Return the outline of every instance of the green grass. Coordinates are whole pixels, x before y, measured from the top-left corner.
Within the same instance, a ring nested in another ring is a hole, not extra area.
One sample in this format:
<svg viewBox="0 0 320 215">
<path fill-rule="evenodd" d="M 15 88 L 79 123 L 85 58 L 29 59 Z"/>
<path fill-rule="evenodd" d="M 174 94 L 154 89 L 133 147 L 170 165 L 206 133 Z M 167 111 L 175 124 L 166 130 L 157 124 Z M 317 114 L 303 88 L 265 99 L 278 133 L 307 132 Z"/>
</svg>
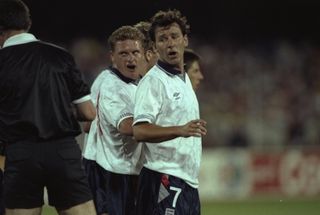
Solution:
<svg viewBox="0 0 320 215">
<path fill-rule="evenodd" d="M 42 215 L 57 215 L 58 214 L 55 209 L 55 208 L 47 206 L 44 206 L 42 211 Z"/>
<path fill-rule="evenodd" d="M 279 200 L 259 200 L 227 201 L 221 201 L 206 203 L 202 203 L 202 215 L 320 215 L 320 199 L 314 200 Z"/>
<path fill-rule="evenodd" d="M 320 215 L 320 199 L 284 199 L 282 200 L 273 198 L 275 199 L 271 199 L 261 200 L 262 199 L 254 200 L 225 201 L 218 201 L 207 203 L 202 203 L 202 215 Z M 43 211 L 42 215 L 58 215 L 53 208 L 46 206 Z"/>
</svg>

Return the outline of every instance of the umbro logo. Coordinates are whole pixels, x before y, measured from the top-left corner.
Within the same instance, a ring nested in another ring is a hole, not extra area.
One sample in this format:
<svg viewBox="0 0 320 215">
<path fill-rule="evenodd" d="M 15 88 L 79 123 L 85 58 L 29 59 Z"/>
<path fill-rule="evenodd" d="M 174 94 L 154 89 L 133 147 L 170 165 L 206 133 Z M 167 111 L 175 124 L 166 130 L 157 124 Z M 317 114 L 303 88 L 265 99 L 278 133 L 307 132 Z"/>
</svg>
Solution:
<svg viewBox="0 0 320 215">
<path fill-rule="evenodd" d="M 175 215 L 175 210 L 170 208 L 166 208 L 165 215 Z"/>
<path fill-rule="evenodd" d="M 173 95 L 174 99 L 176 100 L 180 99 L 180 93 L 179 92 L 175 92 Z"/>
</svg>

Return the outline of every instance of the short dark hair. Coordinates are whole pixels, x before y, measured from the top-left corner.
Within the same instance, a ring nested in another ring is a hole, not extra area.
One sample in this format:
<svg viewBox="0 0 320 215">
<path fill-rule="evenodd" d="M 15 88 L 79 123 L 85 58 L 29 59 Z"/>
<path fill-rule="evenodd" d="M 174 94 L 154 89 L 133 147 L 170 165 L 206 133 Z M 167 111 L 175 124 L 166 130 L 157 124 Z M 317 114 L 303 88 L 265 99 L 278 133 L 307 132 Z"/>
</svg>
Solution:
<svg viewBox="0 0 320 215">
<path fill-rule="evenodd" d="M 179 25 L 183 35 L 185 35 L 189 33 L 190 31 L 190 26 L 191 25 L 187 24 L 187 20 L 185 16 L 182 16 L 181 12 L 175 9 L 172 10 L 170 9 L 166 11 L 163 11 L 161 10 L 155 14 L 150 20 L 151 24 L 150 31 L 149 29 L 150 39 L 151 37 L 152 41 L 155 41 L 155 31 L 156 27 L 162 27 L 167 26 L 173 23 L 177 23 Z"/>
<path fill-rule="evenodd" d="M 151 23 L 146 21 L 141 21 L 134 25 L 134 27 L 135 27 L 142 32 L 145 38 L 144 43 L 144 48 L 145 50 L 149 50 L 154 51 L 154 44 L 150 37 L 149 32 L 151 25 Z"/>
<path fill-rule="evenodd" d="M 191 49 L 185 49 L 184 53 L 184 57 L 185 71 L 188 71 L 190 68 L 193 62 L 198 61 L 198 63 L 201 59 L 201 57 Z"/>
<path fill-rule="evenodd" d="M 26 5 L 25 3 L 20 0 L 0 0 L 0 32 L 2 32 L 8 30 L 24 30 L 28 31 L 31 26 L 31 19 L 29 9 Z"/>
<path fill-rule="evenodd" d="M 142 46 L 143 46 L 144 40 L 145 38 L 141 31 L 140 31 L 136 28 L 132 26 L 122 26 L 114 31 L 109 37 L 108 40 L 109 47 L 111 51 L 114 51 L 115 45 L 115 43 L 119 41 L 130 40 L 134 40 L 141 41 Z"/>
</svg>

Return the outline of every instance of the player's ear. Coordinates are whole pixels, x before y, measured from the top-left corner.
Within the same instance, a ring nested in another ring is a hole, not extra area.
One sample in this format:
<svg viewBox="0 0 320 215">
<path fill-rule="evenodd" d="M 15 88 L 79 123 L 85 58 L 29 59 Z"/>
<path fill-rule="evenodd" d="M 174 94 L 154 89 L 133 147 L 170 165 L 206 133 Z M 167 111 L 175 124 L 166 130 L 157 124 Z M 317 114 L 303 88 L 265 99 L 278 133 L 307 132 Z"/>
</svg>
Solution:
<svg viewBox="0 0 320 215">
<path fill-rule="evenodd" d="M 112 51 L 109 52 L 110 57 L 112 64 L 114 61 L 114 55 Z"/>
<path fill-rule="evenodd" d="M 184 42 L 184 46 L 187 47 L 188 45 L 188 37 L 186 33 L 183 37 Z"/>
<path fill-rule="evenodd" d="M 150 62 L 153 54 L 151 50 L 147 50 L 145 53 L 145 57 L 147 62 Z"/>
</svg>

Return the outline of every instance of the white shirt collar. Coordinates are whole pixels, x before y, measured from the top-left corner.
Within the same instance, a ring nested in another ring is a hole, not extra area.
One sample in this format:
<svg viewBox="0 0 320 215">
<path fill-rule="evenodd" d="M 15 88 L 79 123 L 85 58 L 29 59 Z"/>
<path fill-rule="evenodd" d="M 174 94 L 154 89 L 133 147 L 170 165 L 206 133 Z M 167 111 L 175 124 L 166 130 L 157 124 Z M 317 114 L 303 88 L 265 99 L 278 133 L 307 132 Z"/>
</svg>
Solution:
<svg viewBox="0 0 320 215">
<path fill-rule="evenodd" d="M 4 42 L 3 47 L 3 48 L 6 47 L 16 45 L 27 43 L 31 42 L 38 41 L 35 36 L 29 33 L 22 33 L 10 37 Z"/>
</svg>

